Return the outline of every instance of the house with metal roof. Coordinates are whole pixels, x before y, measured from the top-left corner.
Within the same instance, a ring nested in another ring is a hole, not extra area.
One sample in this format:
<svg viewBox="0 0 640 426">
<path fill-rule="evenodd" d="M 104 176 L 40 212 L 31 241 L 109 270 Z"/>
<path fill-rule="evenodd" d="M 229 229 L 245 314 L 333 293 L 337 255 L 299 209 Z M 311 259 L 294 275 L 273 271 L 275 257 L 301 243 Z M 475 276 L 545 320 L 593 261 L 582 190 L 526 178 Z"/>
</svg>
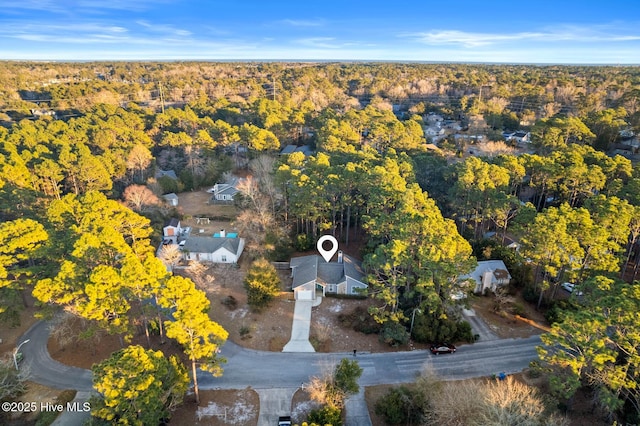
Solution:
<svg viewBox="0 0 640 426">
<path fill-rule="evenodd" d="M 337 262 L 326 262 L 320 255 L 311 255 L 292 258 L 289 265 L 292 270 L 293 283 L 292 287 L 296 300 L 315 300 L 319 292 L 323 296 L 329 294 L 358 295 L 369 287 L 365 282 L 365 277 L 361 262 L 350 256 L 343 254 L 340 250 Z"/>
<path fill-rule="evenodd" d="M 245 239 L 237 237 L 237 233 L 227 237 L 226 232 L 222 231 L 213 236 L 190 236 L 184 243 L 182 247 L 184 260 L 192 260 L 216 263 L 237 263 L 243 251 L 245 244 Z"/>
</svg>

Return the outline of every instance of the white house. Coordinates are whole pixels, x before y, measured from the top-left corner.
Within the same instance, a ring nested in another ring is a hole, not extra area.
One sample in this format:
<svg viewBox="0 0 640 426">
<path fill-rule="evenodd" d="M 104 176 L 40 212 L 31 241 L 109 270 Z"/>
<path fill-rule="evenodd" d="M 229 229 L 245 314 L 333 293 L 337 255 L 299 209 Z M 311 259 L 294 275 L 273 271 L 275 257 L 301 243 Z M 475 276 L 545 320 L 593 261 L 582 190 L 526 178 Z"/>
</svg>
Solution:
<svg viewBox="0 0 640 426">
<path fill-rule="evenodd" d="M 531 141 L 531 136 L 529 132 L 520 131 L 516 131 L 513 135 L 511 139 L 518 143 L 530 143 Z"/>
<path fill-rule="evenodd" d="M 325 262 L 320 255 L 312 255 L 293 258 L 289 261 L 293 279 L 292 289 L 295 295 L 296 300 L 316 300 L 317 291 L 321 291 L 323 296 L 329 294 L 357 295 L 368 287 L 364 282 L 364 273 L 362 269 L 361 262 L 347 255 L 343 255 L 340 250 L 337 262 Z"/>
<path fill-rule="evenodd" d="M 469 274 L 460 277 L 460 281 L 468 281 L 475 285 L 474 293 L 483 293 L 487 288 L 494 292 L 499 286 L 508 285 L 511 279 L 511 276 L 504 263 L 502 260 L 490 260 L 486 261 L 479 261 L 476 269 Z"/>
<path fill-rule="evenodd" d="M 183 232 L 179 219 L 173 218 L 167 222 L 163 228 L 163 239 L 165 244 L 173 243 L 174 244 L 178 243 L 178 239 Z"/>
<path fill-rule="evenodd" d="M 429 126 L 424 129 L 424 132 L 426 136 L 430 137 L 441 136 L 445 134 L 445 130 L 442 128 L 438 126 Z"/>
<path fill-rule="evenodd" d="M 228 236 L 223 232 L 214 236 L 192 236 L 187 239 L 182 247 L 184 259 L 210 262 L 215 263 L 237 263 L 244 249 L 245 241 L 243 238 L 238 238 L 236 233 Z"/>
<path fill-rule="evenodd" d="M 174 207 L 178 206 L 179 200 L 178 196 L 174 193 L 170 193 L 168 194 L 162 195 L 162 197 L 169 205 Z"/>
</svg>

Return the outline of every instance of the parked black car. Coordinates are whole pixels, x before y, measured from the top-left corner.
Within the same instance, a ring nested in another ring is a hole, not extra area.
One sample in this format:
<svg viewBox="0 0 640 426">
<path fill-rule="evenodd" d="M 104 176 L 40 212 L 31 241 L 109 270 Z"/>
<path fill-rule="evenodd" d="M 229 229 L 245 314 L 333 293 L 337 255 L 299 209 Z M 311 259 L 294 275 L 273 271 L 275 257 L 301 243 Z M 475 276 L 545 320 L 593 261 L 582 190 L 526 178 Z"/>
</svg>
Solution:
<svg viewBox="0 0 640 426">
<path fill-rule="evenodd" d="M 456 351 L 456 347 L 454 345 L 446 343 L 442 343 L 440 344 L 435 344 L 430 347 L 431 352 L 436 355 L 443 353 L 453 353 Z"/>
</svg>

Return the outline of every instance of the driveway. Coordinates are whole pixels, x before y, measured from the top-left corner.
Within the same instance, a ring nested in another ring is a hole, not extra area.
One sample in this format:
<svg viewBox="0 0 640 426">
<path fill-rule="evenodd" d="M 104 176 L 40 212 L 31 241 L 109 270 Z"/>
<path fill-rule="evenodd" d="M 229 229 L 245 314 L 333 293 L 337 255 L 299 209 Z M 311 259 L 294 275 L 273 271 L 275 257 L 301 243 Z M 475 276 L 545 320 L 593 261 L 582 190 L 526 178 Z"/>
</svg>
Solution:
<svg viewBox="0 0 640 426">
<path fill-rule="evenodd" d="M 485 341 L 498 340 L 499 338 L 491 329 L 481 318 L 477 316 L 475 311 L 472 309 L 463 309 L 462 312 L 466 320 L 470 323 L 472 330 L 473 334 L 477 334 L 480 341 Z"/>
<path fill-rule="evenodd" d="M 277 425 L 278 417 L 291 415 L 291 405 L 293 396 L 297 390 L 297 388 L 267 388 L 263 389 L 255 389 L 259 396 L 260 404 L 260 411 L 257 426 L 268 426 Z"/>
<path fill-rule="evenodd" d="M 348 397 L 345 403 L 345 424 L 351 426 L 372 426 L 372 424 L 366 402 L 364 393 L 365 391 L 364 386 L 360 386 L 359 393 Z"/>
<path fill-rule="evenodd" d="M 290 341 L 285 345 L 282 352 L 315 352 L 315 350 L 309 341 L 309 337 L 311 318 L 312 307 L 320 304 L 322 299 L 319 297 L 315 300 L 296 300 L 295 303 L 291 336 Z"/>
</svg>

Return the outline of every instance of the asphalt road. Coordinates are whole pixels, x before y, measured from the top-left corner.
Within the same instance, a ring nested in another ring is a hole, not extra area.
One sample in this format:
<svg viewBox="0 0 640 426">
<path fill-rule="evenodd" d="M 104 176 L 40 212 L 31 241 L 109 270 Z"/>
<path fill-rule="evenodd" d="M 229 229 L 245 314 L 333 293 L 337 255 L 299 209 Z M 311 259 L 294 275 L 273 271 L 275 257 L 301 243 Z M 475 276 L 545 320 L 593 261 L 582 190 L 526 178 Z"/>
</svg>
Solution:
<svg viewBox="0 0 640 426">
<path fill-rule="evenodd" d="M 364 372 L 359 381 L 360 386 L 406 383 L 413 381 L 426 368 L 445 381 L 492 375 L 502 372 L 509 374 L 519 372 L 526 368 L 531 360 L 537 359 L 536 346 L 541 343 L 538 335 L 523 339 L 502 339 L 478 342 L 472 345 L 463 345 L 453 354 L 434 355 L 424 350 L 405 352 L 379 353 L 360 353 L 354 358 L 352 353 L 281 353 L 257 351 L 243 348 L 231 342 L 226 342 L 220 353 L 228 360 L 222 377 L 212 377 L 209 373 L 198 371 L 198 381 L 201 389 L 241 389 L 250 386 L 258 392 L 261 398 L 261 405 L 259 425 L 273 424 L 274 419 L 285 410 L 280 405 L 290 402 L 290 394 L 312 377 L 332 370 L 334 365 L 343 358 L 356 359 Z M 56 389 L 74 389 L 81 391 L 78 400 L 84 402 L 92 388 L 91 371 L 64 365 L 52 359 L 47 352 L 47 343 L 49 332 L 47 323 L 39 322 L 29 329 L 20 341 L 31 340 L 21 348 L 25 358 L 20 367 L 30 370 L 30 380 Z M 351 415 L 355 424 L 370 425 L 366 405 L 355 397 Z M 89 414 L 64 412 L 54 425 L 81 425 Z M 269 411 L 266 406 L 272 398 L 273 408 Z M 286 398 L 275 398 L 283 392 L 287 393 Z M 264 398 L 265 410 L 261 409 Z"/>
<path fill-rule="evenodd" d="M 371 354 L 359 352 L 356 359 L 364 370 L 360 382 L 361 386 L 412 382 L 425 367 L 445 380 L 456 380 L 489 375 L 501 372 L 511 373 L 518 372 L 527 367 L 530 361 L 537 358 L 535 347 L 541 343 L 538 335 L 527 338 L 480 341 L 472 345 L 460 346 L 455 354 L 432 355 L 429 351 L 420 350 L 405 352 L 375 353 Z M 209 373 L 198 371 L 198 378 L 201 389 L 240 389 L 249 386 L 255 388 L 298 387 L 312 376 L 320 374 L 343 358 L 353 359 L 352 353 L 286 353 L 257 351 L 243 348 L 229 341 L 223 347 L 221 353 L 228 360 L 222 377 L 212 377 Z M 46 344 L 48 337 L 47 323 L 39 322 L 26 332 L 21 340 L 30 339 L 22 348 L 24 359 L 21 367 L 30 369 L 31 380 L 53 388 L 92 391 L 91 371 L 64 365 L 52 359 L 48 354 Z"/>
<path fill-rule="evenodd" d="M 29 370 L 29 380 L 53 388 L 65 390 L 66 389 L 74 389 L 81 391 L 89 392 L 93 390 L 92 385 L 91 371 L 62 364 L 52 359 L 49 354 L 47 348 L 47 343 L 49 335 L 48 323 L 41 321 L 32 326 L 23 336 L 20 341 L 31 340 L 22 346 L 23 360 L 20 367 Z"/>
<path fill-rule="evenodd" d="M 356 359 L 364 370 L 359 383 L 363 386 L 412 382 L 423 369 L 427 368 L 444 380 L 453 380 L 484 376 L 501 372 L 510 373 L 519 372 L 528 367 L 530 361 L 537 358 L 536 346 L 541 343 L 538 335 L 527 338 L 492 340 L 459 347 L 455 354 L 432 355 L 429 351 L 394 352 L 390 353 L 358 353 Z M 199 374 L 198 379 L 202 389 L 229 389 L 250 386 L 254 388 L 287 387 L 298 386 L 312 376 L 320 374 L 342 358 L 354 359 L 352 353 L 286 353 L 263 352 L 244 349 L 228 341 L 222 349 L 222 355 L 229 358 L 222 377 L 215 378 L 208 374 Z"/>
</svg>

